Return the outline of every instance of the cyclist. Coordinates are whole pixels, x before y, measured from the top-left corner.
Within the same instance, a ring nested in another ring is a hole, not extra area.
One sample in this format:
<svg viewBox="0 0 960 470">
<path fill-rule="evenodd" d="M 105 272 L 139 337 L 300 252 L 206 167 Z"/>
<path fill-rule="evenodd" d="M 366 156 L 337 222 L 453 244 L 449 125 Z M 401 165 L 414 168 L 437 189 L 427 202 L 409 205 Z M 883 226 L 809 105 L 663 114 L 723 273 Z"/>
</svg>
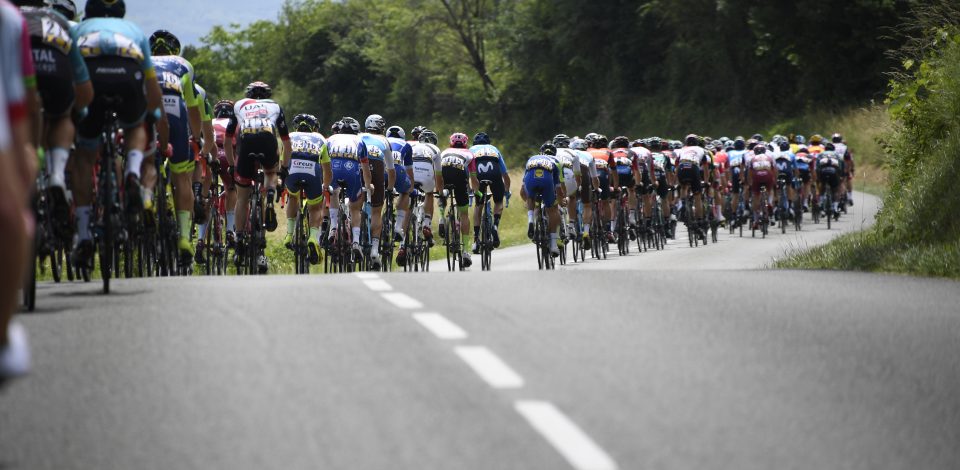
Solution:
<svg viewBox="0 0 960 470">
<path fill-rule="evenodd" d="M 778 172 L 778 184 L 784 184 L 787 188 L 787 194 L 788 202 L 785 204 L 790 208 L 787 214 L 780 214 L 779 209 L 784 203 L 779 200 L 780 196 L 779 190 L 775 192 L 776 205 L 775 216 L 779 221 L 779 217 L 786 217 L 791 221 L 793 214 L 792 204 L 788 201 L 794 201 L 795 195 L 792 183 L 797 174 L 796 165 L 796 156 L 789 149 L 789 143 L 786 139 L 782 139 L 776 143 L 778 149 L 774 153 L 775 164 Z"/>
<path fill-rule="evenodd" d="M 350 202 L 350 216 L 352 240 L 352 249 L 355 256 L 360 257 L 362 253 L 359 243 L 360 237 L 361 211 L 364 202 L 361 196 L 363 187 L 363 181 L 373 181 L 367 153 L 367 146 L 359 135 L 360 127 L 359 122 L 351 117 L 344 117 L 333 125 L 331 129 L 333 133 L 327 140 L 327 146 L 331 161 L 333 188 L 331 192 L 331 203 L 329 208 L 330 220 L 330 231 L 329 238 L 333 241 L 339 224 L 339 208 L 337 204 L 341 190 L 347 190 L 346 195 Z M 373 185 L 369 184 L 366 187 L 369 192 Z"/>
<path fill-rule="evenodd" d="M 680 187 L 680 195 L 683 200 L 692 192 L 694 203 L 694 220 L 690 220 L 689 207 L 687 207 L 687 216 L 688 220 L 702 236 L 701 231 L 704 219 L 703 194 L 703 167 L 709 164 L 709 157 L 706 150 L 699 145 L 701 138 L 691 133 L 684 139 L 684 146 L 678 153 L 676 174 Z"/>
<path fill-rule="evenodd" d="M 319 237 L 321 221 L 323 220 L 323 197 L 325 188 L 332 183 L 332 173 L 330 157 L 327 144 L 324 138 L 319 132 L 320 124 L 315 116 L 307 114 L 297 114 L 292 121 L 294 131 L 290 135 L 292 153 L 283 163 L 288 175 L 284 180 L 288 196 L 286 210 L 287 226 L 286 235 L 283 241 L 286 248 L 293 248 L 293 236 L 300 207 L 300 190 L 304 192 L 309 213 L 308 259 L 311 264 L 317 264 L 320 260 Z"/>
<path fill-rule="evenodd" d="M 73 109 L 82 110 L 93 100 L 93 90 L 86 65 L 80 53 L 80 48 L 71 40 L 69 21 L 54 9 L 46 8 L 43 0 L 17 0 L 16 4 L 21 6 L 21 11 L 26 20 L 30 34 L 37 85 L 41 95 L 45 130 L 41 140 L 41 146 L 46 149 L 46 168 L 48 176 L 48 189 L 54 208 L 55 218 L 59 221 L 67 221 L 69 204 L 66 198 L 65 170 L 75 135 L 75 129 L 71 116 Z"/>
<path fill-rule="evenodd" d="M 741 194 L 742 179 L 747 167 L 745 161 L 747 152 L 746 143 L 743 137 L 738 136 L 733 141 L 733 149 L 726 152 L 727 156 L 729 169 L 728 176 L 731 185 L 732 197 L 732 209 L 736 212 L 739 205 Z M 740 226 L 740 220 L 733 221 L 736 227 Z"/>
<path fill-rule="evenodd" d="M 18 10 L 5 0 L 0 0 L 0 192 L 3 196 L 0 200 L 0 242 L 4 248 L 4 262 L 0 264 L 0 383 L 26 374 L 30 368 L 30 355 L 26 333 L 21 324 L 11 319 L 18 306 L 18 293 L 27 267 L 32 260 L 30 247 L 31 240 L 28 210 L 34 177 L 32 168 L 37 159 L 31 136 L 36 136 L 36 129 L 32 129 L 39 112 L 39 98 L 36 94 L 35 80 L 28 27 Z"/>
<path fill-rule="evenodd" d="M 266 192 L 266 202 L 263 219 L 265 230 L 272 232 L 277 228 L 277 218 L 274 209 L 279 161 L 278 136 L 283 145 L 284 155 L 292 155 L 292 149 L 289 134 L 282 107 L 271 99 L 272 91 L 269 85 L 259 80 L 247 85 L 244 99 L 237 101 L 234 106 L 234 115 L 229 120 L 225 140 L 225 154 L 229 165 L 235 167 L 235 183 L 237 187 L 236 223 L 237 243 L 242 243 L 246 233 L 250 207 L 250 197 L 258 165 L 263 169 Z M 267 268 L 266 258 L 258 260 L 258 268 L 262 271 Z M 240 136 L 237 140 L 238 147 L 235 154 L 233 138 L 239 131 Z"/>
<path fill-rule="evenodd" d="M 467 148 L 468 138 L 466 134 L 457 131 L 449 137 L 450 146 L 440 154 L 442 182 L 444 186 L 444 197 L 440 200 L 441 209 L 446 205 L 446 199 L 450 196 L 454 197 L 452 203 L 456 205 L 458 209 L 461 228 L 470 227 L 470 218 L 468 209 L 469 201 L 468 193 L 471 187 L 475 189 L 479 186 L 475 175 L 472 171 L 474 154 Z M 465 248 L 469 246 L 469 233 L 461 230 L 461 235 L 464 249 L 462 254 L 463 266 L 469 268 L 472 263 L 469 250 Z M 443 218 L 441 218 L 440 227 L 440 235 L 445 237 L 446 229 Z M 449 184 L 453 186 L 453 195 L 448 194 L 446 188 Z"/>
<path fill-rule="evenodd" d="M 567 225 L 567 234 L 571 239 L 576 236 L 576 231 L 574 230 L 573 223 L 577 218 L 577 199 L 579 196 L 577 192 L 583 182 L 582 176 L 584 171 L 578 151 L 570 148 L 571 139 L 564 134 L 558 134 L 552 140 L 553 145 L 557 150 L 557 156 L 561 164 L 561 169 L 564 174 L 565 190 L 568 198 L 567 207 L 574 212 L 568 214 L 568 220 L 564 221 Z M 587 173 L 589 176 L 589 168 L 587 168 Z"/>
<path fill-rule="evenodd" d="M 664 219 L 668 218 L 670 203 L 668 196 L 671 185 L 670 180 L 673 176 L 673 168 L 672 161 L 662 149 L 665 141 L 658 137 L 652 137 L 648 140 L 651 152 L 652 179 L 656 182 L 654 183 L 656 194 L 660 199 L 660 204 L 661 214 Z M 651 209 L 654 200 L 651 194 Z"/>
<path fill-rule="evenodd" d="M 370 257 L 375 270 L 380 268 L 380 236 L 382 229 L 382 208 L 386 197 L 393 197 L 393 193 L 396 179 L 395 162 L 392 152 L 392 146 L 383 134 L 386 126 L 382 116 L 375 114 L 367 116 L 364 124 L 365 132 L 360 135 L 367 148 L 367 154 L 371 168 L 372 181 L 366 180 L 366 184 L 373 184 L 373 190 L 371 201 L 371 250 Z M 383 177 L 386 176 L 386 185 Z"/>
<path fill-rule="evenodd" d="M 810 139 L 810 144 L 808 147 L 810 154 L 815 156 L 825 150 L 823 143 L 823 137 L 818 134 L 814 134 Z"/>
<path fill-rule="evenodd" d="M 528 218 L 528 238 L 533 239 L 535 234 L 534 223 L 534 201 L 539 197 L 547 209 L 548 221 L 547 231 L 550 237 L 550 252 L 553 257 L 559 257 L 558 232 L 560 217 L 557 201 L 567 197 L 564 193 L 565 185 L 559 163 L 556 157 L 556 148 L 552 143 L 548 142 L 541 146 L 539 154 L 529 158 L 526 163 L 521 195 L 526 203 Z"/>
<path fill-rule="evenodd" d="M 498 230 L 504 205 L 504 196 L 510 194 L 511 183 L 503 155 L 498 148 L 490 144 L 490 137 L 484 132 L 478 132 L 473 138 L 473 145 L 469 150 L 475 155 L 472 161 L 473 173 L 477 175 L 478 180 L 491 180 L 490 190 L 492 194 L 494 203 L 494 222 L 493 235 L 494 247 L 499 247 L 500 243 Z M 481 208 L 480 204 L 476 204 L 474 211 L 474 231 L 473 254 L 480 254 L 477 244 L 480 234 Z M 477 199 L 483 196 L 478 193 Z"/>
<path fill-rule="evenodd" d="M 750 161 L 747 173 L 747 184 L 751 191 L 753 196 L 751 205 L 753 217 L 753 229 L 759 228 L 758 211 L 760 203 L 766 204 L 770 204 L 770 189 L 774 187 L 775 179 L 775 163 L 772 157 L 766 153 L 766 145 L 762 143 L 758 143 L 753 150 L 754 154 Z M 760 201 L 760 195 L 762 187 L 768 189 L 768 200 L 764 201 Z"/>
<path fill-rule="evenodd" d="M 599 180 L 600 216 L 607 230 L 606 237 L 608 242 L 614 243 L 611 223 L 613 207 L 612 188 L 619 188 L 617 162 L 607 146 L 608 142 L 607 137 L 594 133 L 591 140 L 587 141 L 588 147 L 587 151 L 592 155 L 595 160 Z"/>
<path fill-rule="evenodd" d="M 721 200 L 726 194 L 728 190 L 727 181 L 727 170 L 729 163 L 729 156 L 727 152 L 727 148 L 728 144 L 721 139 L 713 142 L 715 153 L 713 158 L 715 177 L 714 183 L 712 189 L 715 193 L 713 210 L 716 218 L 720 223 L 725 222 L 725 217 L 723 213 Z M 732 149 L 732 144 L 728 146 Z"/>
<path fill-rule="evenodd" d="M 89 0 L 85 7 L 85 20 L 71 31 L 72 39 L 78 44 L 89 71 L 95 97 L 85 117 L 79 122 L 76 152 L 71 160 L 72 192 L 74 197 L 78 242 L 71 257 L 72 264 L 92 267 L 93 244 L 90 229 L 93 194 L 93 167 L 108 109 L 107 96 L 119 98 L 119 105 L 113 110 L 124 133 L 124 148 L 126 156 L 125 183 L 128 210 L 140 210 L 144 203 L 140 188 L 141 168 L 151 167 L 150 162 L 144 162 L 144 149 L 147 143 L 147 131 L 142 124 L 147 115 L 158 121 L 160 148 L 166 148 L 167 142 L 166 116 L 163 112 L 162 93 L 152 59 L 149 41 L 140 29 L 132 23 L 123 20 L 126 11 L 124 0 Z"/>
<path fill-rule="evenodd" d="M 228 245 L 232 246 L 235 239 L 235 210 L 237 197 L 236 188 L 233 176 L 233 170 L 226 158 L 224 142 L 226 138 L 226 130 L 231 119 L 234 115 L 235 102 L 227 100 L 220 100 L 214 107 L 214 118 L 213 122 L 215 141 L 217 148 L 217 157 L 219 161 L 219 176 L 224 187 L 225 197 L 226 239 Z M 236 146 L 235 136 L 232 140 L 232 145 Z"/>
<path fill-rule="evenodd" d="M 396 179 L 395 189 L 399 196 L 396 207 L 396 223 L 394 228 L 395 240 L 402 242 L 409 221 L 407 217 L 411 209 L 410 204 L 414 178 L 413 167 L 412 147 L 405 139 L 405 130 L 399 126 L 392 126 L 387 129 L 386 136 L 391 145 L 392 153 L 394 160 Z"/>
<path fill-rule="evenodd" d="M 815 163 L 815 158 L 809 154 L 808 148 L 804 145 L 799 147 L 796 154 L 796 169 L 801 182 L 800 193 L 803 206 L 803 211 L 807 212 L 809 209 L 807 198 L 810 193 L 810 185 L 812 178 L 815 179 L 815 173 L 811 171 Z"/>
<path fill-rule="evenodd" d="M 440 156 L 440 150 L 437 146 L 437 135 L 430 129 L 420 129 L 417 136 L 418 142 L 412 146 L 412 150 L 414 173 L 414 182 L 421 185 L 422 190 L 426 193 L 425 200 L 424 215 L 421 229 L 424 237 L 432 247 L 433 244 L 432 225 L 432 219 L 434 212 L 434 192 L 438 189 L 442 189 L 442 174 Z"/>
<path fill-rule="evenodd" d="M 639 214 L 643 219 L 643 221 L 641 229 L 645 232 L 652 230 L 652 220 L 655 189 L 656 183 L 655 178 L 654 157 L 651 147 L 650 139 L 638 139 L 631 144 L 633 150 L 638 156 L 637 163 L 640 179 L 637 183 L 637 187 L 638 197 L 642 197 L 643 201 L 643 214 Z M 659 140 L 657 143 L 657 150 L 659 147 Z"/>
<path fill-rule="evenodd" d="M 854 177 L 854 163 L 852 154 L 844 140 L 842 135 L 838 133 L 834 133 L 831 138 L 835 151 L 836 155 L 842 158 L 843 162 L 843 172 L 841 180 L 842 190 L 846 191 L 847 200 L 848 206 L 853 206 L 852 187 L 852 180 Z"/>
<path fill-rule="evenodd" d="M 157 73 L 157 78 L 163 91 L 164 103 L 169 131 L 169 140 L 173 150 L 167 157 L 172 175 L 171 179 L 174 189 L 174 200 L 180 236 L 178 243 L 179 250 L 185 259 L 194 257 L 194 249 L 190 242 L 190 238 L 195 209 L 195 193 L 189 190 L 192 186 L 192 175 L 196 164 L 194 155 L 191 151 L 190 136 L 195 136 L 199 139 L 202 133 L 202 115 L 201 108 L 203 104 L 194 87 L 194 71 L 191 63 L 178 55 L 181 51 L 179 39 L 167 30 L 157 30 L 150 37 L 150 47 Z M 214 150 L 214 139 L 212 135 L 208 137 L 201 152 L 205 156 Z"/>
<path fill-rule="evenodd" d="M 197 222 L 198 249 L 196 251 L 195 261 L 200 264 L 206 264 L 203 255 L 203 245 L 210 214 L 208 211 L 211 201 L 208 195 L 212 183 L 211 166 L 216 155 L 212 152 L 204 154 L 199 147 L 206 146 L 198 144 L 195 137 L 191 137 L 191 149 L 196 152 L 195 159 L 197 164 L 193 173 L 193 188 L 195 204 L 194 211 L 194 218 Z M 207 97 L 206 89 L 194 82 L 194 88 L 200 102 L 202 138 L 203 143 L 210 141 L 210 148 L 216 150 L 216 133 L 213 127 L 213 116 L 214 110 Z"/>
<path fill-rule="evenodd" d="M 575 151 L 580 161 L 581 184 L 578 190 L 583 209 L 583 224 L 581 236 L 583 243 L 589 244 L 590 231 L 593 215 L 593 209 L 592 204 L 595 196 L 595 190 L 600 187 L 599 174 L 597 168 L 597 161 L 592 154 L 587 151 L 588 147 L 586 140 L 579 138 L 573 138 L 570 143 L 570 148 Z M 565 137 L 562 133 L 561 136 Z"/>
<path fill-rule="evenodd" d="M 820 196 L 820 202 L 821 206 L 824 204 L 826 191 L 824 187 L 828 185 L 833 196 L 832 208 L 835 220 L 839 218 L 839 196 L 842 189 L 841 180 L 843 165 L 842 157 L 835 152 L 835 150 L 829 148 L 832 144 L 827 144 L 824 151 L 817 155 L 816 165 L 817 185 Z"/>
<path fill-rule="evenodd" d="M 625 136 L 617 136 L 610 143 L 610 150 L 616 163 L 618 184 L 615 188 L 618 192 L 621 187 L 626 187 L 628 192 L 628 212 L 629 236 L 632 241 L 636 239 L 636 220 L 637 215 L 635 210 L 637 193 L 636 192 L 636 186 L 641 179 L 639 172 L 638 156 L 630 147 L 630 140 Z M 616 217 L 612 217 L 612 223 L 617 224 Z M 618 228 L 614 226 L 613 231 L 615 232 Z"/>
</svg>

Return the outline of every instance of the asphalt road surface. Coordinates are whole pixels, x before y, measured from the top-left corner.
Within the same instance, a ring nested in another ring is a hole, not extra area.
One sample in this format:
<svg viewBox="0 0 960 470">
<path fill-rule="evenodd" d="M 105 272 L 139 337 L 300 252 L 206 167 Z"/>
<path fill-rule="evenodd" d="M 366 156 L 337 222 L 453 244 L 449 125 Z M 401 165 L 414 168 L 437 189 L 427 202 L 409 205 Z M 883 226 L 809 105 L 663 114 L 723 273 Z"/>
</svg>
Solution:
<svg viewBox="0 0 960 470">
<path fill-rule="evenodd" d="M 34 374 L 0 391 L 0 469 L 298 469 L 957 469 L 960 465 L 960 287 L 952 281 L 838 272 L 771 271 L 760 269 L 790 246 L 818 242 L 872 220 L 876 199 L 858 196 L 856 210 L 834 231 L 811 227 L 802 234 L 751 240 L 723 236 L 719 244 L 694 249 L 673 245 L 663 252 L 640 254 L 539 274 L 529 246 L 495 253 L 494 272 L 124 280 L 114 284 L 115 292 L 103 297 L 95 284 L 42 285 L 36 314 L 20 316 L 31 334 L 35 363 Z"/>
</svg>

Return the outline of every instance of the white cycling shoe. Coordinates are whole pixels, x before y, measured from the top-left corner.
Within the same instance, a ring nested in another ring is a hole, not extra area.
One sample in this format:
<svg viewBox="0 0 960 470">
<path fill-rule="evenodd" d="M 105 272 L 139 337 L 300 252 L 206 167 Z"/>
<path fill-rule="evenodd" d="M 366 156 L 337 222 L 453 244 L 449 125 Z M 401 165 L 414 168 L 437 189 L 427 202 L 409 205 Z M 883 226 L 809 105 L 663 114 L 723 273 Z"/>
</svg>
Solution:
<svg viewBox="0 0 960 470">
<path fill-rule="evenodd" d="M 25 328 L 20 324 L 16 322 L 10 322 L 8 330 L 8 343 L 6 347 L 0 350 L 0 382 L 10 379 L 16 378 L 27 374 L 31 367 L 31 360 L 27 335 Z"/>
</svg>

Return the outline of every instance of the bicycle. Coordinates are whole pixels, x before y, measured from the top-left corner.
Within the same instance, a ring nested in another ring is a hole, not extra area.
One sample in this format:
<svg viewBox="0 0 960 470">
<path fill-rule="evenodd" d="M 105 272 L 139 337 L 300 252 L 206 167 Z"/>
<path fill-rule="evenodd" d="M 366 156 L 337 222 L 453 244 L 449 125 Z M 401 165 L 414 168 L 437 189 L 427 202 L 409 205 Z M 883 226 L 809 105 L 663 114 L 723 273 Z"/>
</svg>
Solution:
<svg viewBox="0 0 960 470">
<path fill-rule="evenodd" d="M 801 182 L 798 178 L 793 178 L 792 183 L 797 196 L 796 197 L 793 203 L 794 209 L 794 225 L 795 231 L 801 231 L 802 229 L 803 212 L 802 198 L 800 194 Z"/>
<path fill-rule="evenodd" d="M 456 270 L 464 271 L 462 256 L 463 247 L 461 230 L 457 205 L 453 195 L 454 185 L 446 185 L 441 196 L 441 204 L 445 201 L 447 206 L 445 215 L 446 225 L 446 229 L 444 235 L 444 241 L 448 271 L 452 272 Z"/>
<path fill-rule="evenodd" d="M 550 245 L 552 243 L 548 229 L 548 224 L 547 209 L 544 205 L 542 196 L 535 196 L 535 222 L 534 241 L 537 250 L 538 270 L 551 270 L 555 269 L 555 263 L 551 252 Z"/>
<path fill-rule="evenodd" d="M 574 227 L 574 233 L 570 235 L 569 239 L 571 243 L 574 262 L 581 262 L 585 261 L 586 249 L 583 243 L 582 232 L 583 234 L 583 204 L 579 197 L 577 197 L 576 214 L 573 227 Z"/>
<path fill-rule="evenodd" d="M 264 208 L 264 173 L 260 170 L 254 180 L 250 202 L 250 207 L 246 237 L 238 237 L 236 253 L 237 265 L 237 274 L 251 275 L 256 274 L 267 274 L 268 266 L 265 254 L 266 242 L 264 224 L 262 220 Z"/>
<path fill-rule="evenodd" d="M 96 194 L 93 211 L 96 217 L 94 221 L 94 240 L 98 255 L 104 294 L 109 294 L 111 279 L 119 270 L 117 264 L 120 237 L 119 233 L 123 225 L 120 199 L 121 189 L 116 166 L 124 158 L 117 140 L 120 129 L 118 118 L 114 110 L 121 104 L 121 100 L 113 95 L 104 98 L 106 108 L 104 128 L 100 135 L 100 156 L 96 176 Z M 89 270 L 93 267 L 89 265 L 81 268 L 84 279 L 89 279 Z"/>
<path fill-rule="evenodd" d="M 310 274 L 310 260 L 308 243 L 309 237 L 309 211 L 305 192 L 302 188 L 298 188 L 297 190 L 299 207 L 297 213 L 292 243 L 291 248 L 294 255 L 294 260 L 295 274 Z M 289 198 L 287 203 L 290 203 Z"/>
<path fill-rule="evenodd" d="M 787 182 L 787 176 L 779 173 L 777 179 L 778 203 L 777 205 L 778 223 L 781 229 L 781 233 L 785 235 L 786 231 L 790 212 L 790 202 L 788 197 Z"/>
<path fill-rule="evenodd" d="M 337 224 L 332 240 L 328 240 L 325 248 L 327 252 L 324 258 L 324 271 L 328 273 L 338 273 L 351 272 L 354 266 L 354 254 L 352 248 L 352 225 L 350 215 L 350 205 L 347 198 L 347 182 L 341 178 L 336 184 L 340 189 L 338 198 L 336 202 L 339 211 L 337 219 Z M 335 190 L 330 186 L 327 191 L 332 194 Z"/>
<path fill-rule="evenodd" d="M 823 211 L 826 217 L 827 229 L 829 230 L 831 229 L 832 221 L 840 215 L 836 214 L 833 208 L 833 191 L 828 189 L 823 196 Z"/>
<path fill-rule="evenodd" d="M 752 237 L 756 237 L 755 236 L 758 225 L 761 230 L 762 238 L 766 238 L 768 232 L 769 218 L 768 196 L 766 185 L 761 185 L 759 200 L 760 198 L 760 213 L 758 219 L 758 221 L 752 224 Z"/>
<path fill-rule="evenodd" d="M 425 210 L 426 193 L 423 192 L 421 183 L 415 183 L 413 194 L 411 194 L 411 209 L 410 220 L 405 231 L 404 243 L 406 258 L 404 265 L 404 270 L 408 272 L 415 271 L 421 271 L 425 272 L 429 271 L 430 256 L 429 255 L 430 248 L 429 244 L 423 235 L 422 229 Z"/>
<path fill-rule="evenodd" d="M 628 254 L 630 245 L 628 221 L 629 219 L 629 191 L 627 187 L 620 187 L 617 193 L 617 210 L 616 228 L 615 232 L 617 240 L 618 252 L 619 256 L 624 256 Z"/>
<path fill-rule="evenodd" d="M 481 269 L 488 272 L 491 268 L 492 258 L 492 252 L 494 248 L 493 234 L 494 228 L 493 212 L 491 202 L 493 196 L 489 189 L 493 181 L 485 180 L 479 181 L 479 189 L 482 195 L 480 199 L 477 203 L 482 205 L 480 228 L 480 239 L 476 241 L 481 259 Z"/>
<path fill-rule="evenodd" d="M 592 202 L 593 206 L 593 215 L 591 223 L 591 252 L 593 259 L 606 259 L 609 248 L 606 241 L 606 231 L 602 219 L 600 208 L 600 198 L 601 190 L 598 188 Z"/>
<path fill-rule="evenodd" d="M 382 224 L 380 236 L 380 253 L 381 257 L 380 270 L 384 272 L 388 272 L 392 271 L 393 263 L 394 241 L 394 233 L 396 222 L 396 215 L 394 207 L 394 199 L 399 195 L 393 190 L 385 190 L 384 210 L 382 218 Z"/>
</svg>

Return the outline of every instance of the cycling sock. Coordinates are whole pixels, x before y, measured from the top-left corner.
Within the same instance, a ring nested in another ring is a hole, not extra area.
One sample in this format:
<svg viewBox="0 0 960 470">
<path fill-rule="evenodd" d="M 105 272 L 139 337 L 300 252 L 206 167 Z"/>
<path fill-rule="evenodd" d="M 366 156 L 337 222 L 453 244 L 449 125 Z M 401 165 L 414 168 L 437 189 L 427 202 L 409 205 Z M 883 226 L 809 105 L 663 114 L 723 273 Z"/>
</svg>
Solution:
<svg viewBox="0 0 960 470">
<path fill-rule="evenodd" d="M 235 231 L 235 211 L 229 209 L 226 213 L 226 223 L 228 231 Z"/>
<path fill-rule="evenodd" d="M 64 176 L 65 169 L 69 156 L 69 152 L 67 149 L 59 147 L 55 147 L 51 149 L 48 160 L 49 175 L 57 175 Z"/>
<path fill-rule="evenodd" d="M 528 223 L 533 223 L 533 216 L 534 212 L 533 210 L 529 210 L 527 211 L 528 219 Z"/>
<path fill-rule="evenodd" d="M 127 152 L 126 175 L 134 175 L 139 179 L 141 175 L 141 165 L 144 158 L 144 155 L 142 151 L 138 149 L 133 149 Z"/>
<path fill-rule="evenodd" d="M 629 213 L 629 223 L 634 224 L 635 224 L 637 219 L 637 215 L 635 210 L 631 210 Z"/>
<path fill-rule="evenodd" d="M 293 234 L 294 230 L 295 230 L 296 220 L 291 218 L 292 219 L 287 219 L 287 232 L 285 232 L 289 235 Z"/>
<path fill-rule="evenodd" d="M 199 240 L 203 240 L 206 234 L 207 224 L 200 224 L 196 227 L 198 227 L 198 238 Z"/>
<path fill-rule="evenodd" d="M 337 228 L 339 224 L 339 209 L 332 207 L 329 209 L 330 217 L 330 225 L 331 229 Z"/>
<path fill-rule="evenodd" d="M 353 242 L 355 243 L 359 243 L 360 239 L 360 227 L 354 227 L 352 228 Z"/>
<path fill-rule="evenodd" d="M 428 227 L 428 228 L 432 227 L 432 215 L 426 214 L 423 219 L 422 226 L 424 227 Z"/>
<path fill-rule="evenodd" d="M 588 224 L 584 224 L 584 233 L 585 235 L 589 235 L 590 231 L 590 225 Z"/>
<path fill-rule="evenodd" d="M 852 200 L 852 192 L 848 191 L 847 194 L 847 198 L 850 200 Z"/>
<path fill-rule="evenodd" d="M 92 239 L 89 229 L 90 218 L 92 210 L 92 206 L 78 206 L 75 211 L 78 236 L 80 240 L 88 240 Z"/>
<path fill-rule="evenodd" d="M 499 226 L 501 218 L 501 214 L 495 214 L 494 217 L 494 225 L 497 229 Z"/>
<path fill-rule="evenodd" d="M 319 228 L 317 227 L 310 227 L 310 233 L 309 238 L 310 240 L 319 241 Z"/>
<path fill-rule="evenodd" d="M 380 239 L 378 238 L 372 238 L 371 243 L 371 255 L 374 256 L 379 254 Z"/>
<path fill-rule="evenodd" d="M 397 211 L 396 215 L 396 219 L 395 232 L 402 233 L 406 218 L 407 214 L 407 211 L 402 209 Z"/>
<path fill-rule="evenodd" d="M 552 232 L 551 234 L 550 232 L 550 240 L 553 245 L 556 245 L 557 242 L 559 237 L 557 233 L 556 232 Z"/>
<path fill-rule="evenodd" d="M 479 238 L 480 226 L 476 225 L 473 228 L 474 234 L 474 238 Z"/>
<path fill-rule="evenodd" d="M 191 225 L 192 215 L 191 211 L 183 210 L 177 210 L 177 216 L 180 234 L 180 239 L 189 239 L 192 227 Z"/>
</svg>

